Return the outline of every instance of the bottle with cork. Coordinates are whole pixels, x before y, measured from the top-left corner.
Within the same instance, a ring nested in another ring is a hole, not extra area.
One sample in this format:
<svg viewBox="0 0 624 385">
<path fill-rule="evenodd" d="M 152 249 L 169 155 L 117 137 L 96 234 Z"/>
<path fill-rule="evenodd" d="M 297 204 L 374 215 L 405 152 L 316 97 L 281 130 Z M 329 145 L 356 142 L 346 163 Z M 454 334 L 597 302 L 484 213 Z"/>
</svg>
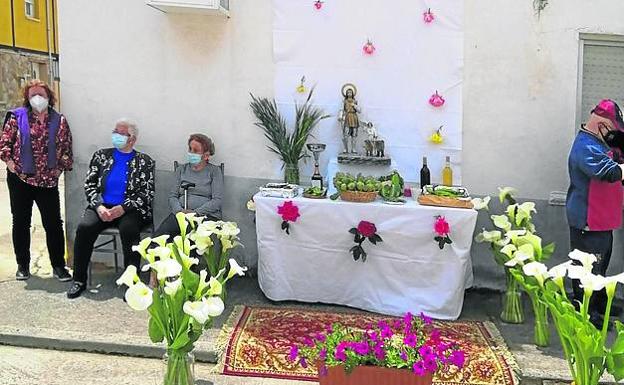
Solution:
<svg viewBox="0 0 624 385">
<path fill-rule="evenodd" d="M 442 171 L 442 184 L 446 186 L 452 186 L 453 184 L 453 173 L 450 162 L 450 156 L 446 156 L 446 162 L 445 166 Z"/>
</svg>

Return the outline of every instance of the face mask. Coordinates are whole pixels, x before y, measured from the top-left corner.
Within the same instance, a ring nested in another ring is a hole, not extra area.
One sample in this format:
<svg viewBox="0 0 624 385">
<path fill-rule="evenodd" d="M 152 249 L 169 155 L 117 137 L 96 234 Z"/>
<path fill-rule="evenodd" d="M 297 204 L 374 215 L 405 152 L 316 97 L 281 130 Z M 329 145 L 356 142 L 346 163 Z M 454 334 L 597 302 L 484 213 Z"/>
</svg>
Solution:
<svg viewBox="0 0 624 385">
<path fill-rule="evenodd" d="M 128 137 L 117 133 L 113 133 L 112 136 L 112 143 L 115 148 L 120 149 L 126 146 L 127 145 Z"/>
<path fill-rule="evenodd" d="M 47 109 L 49 103 L 48 99 L 43 97 L 39 95 L 36 95 L 29 99 L 29 101 L 31 106 L 36 112 L 40 113 Z"/>
<path fill-rule="evenodd" d="M 201 154 L 189 153 L 191 152 L 187 153 L 187 159 L 190 164 L 195 165 L 199 164 L 202 160 L 202 156 Z"/>
</svg>

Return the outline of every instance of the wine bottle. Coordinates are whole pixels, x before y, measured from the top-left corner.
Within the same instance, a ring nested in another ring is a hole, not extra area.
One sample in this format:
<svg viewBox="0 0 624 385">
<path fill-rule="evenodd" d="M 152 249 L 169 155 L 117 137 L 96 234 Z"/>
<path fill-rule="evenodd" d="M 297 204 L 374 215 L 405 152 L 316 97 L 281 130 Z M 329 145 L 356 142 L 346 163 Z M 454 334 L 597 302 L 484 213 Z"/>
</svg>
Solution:
<svg viewBox="0 0 624 385">
<path fill-rule="evenodd" d="M 315 164 L 315 168 L 314 173 L 311 177 L 311 184 L 313 187 L 317 187 L 321 189 L 324 187 L 323 178 L 319 171 L 319 167 L 318 164 Z"/>
<path fill-rule="evenodd" d="M 450 156 L 446 156 L 446 164 L 442 172 L 442 184 L 446 186 L 452 186 L 453 184 L 453 172 L 450 163 Z"/>
<path fill-rule="evenodd" d="M 430 172 L 427 166 L 427 157 L 423 157 L 423 165 L 420 171 L 420 184 L 421 190 L 425 186 L 430 184 L 431 183 L 430 178 Z"/>
</svg>

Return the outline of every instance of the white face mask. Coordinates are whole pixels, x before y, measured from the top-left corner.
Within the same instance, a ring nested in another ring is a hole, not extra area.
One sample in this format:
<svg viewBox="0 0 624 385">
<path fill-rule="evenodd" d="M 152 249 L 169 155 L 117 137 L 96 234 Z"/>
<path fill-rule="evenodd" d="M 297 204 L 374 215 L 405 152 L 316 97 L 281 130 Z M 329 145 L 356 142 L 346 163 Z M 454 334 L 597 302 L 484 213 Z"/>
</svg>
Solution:
<svg viewBox="0 0 624 385">
<path fill-rule="evenodd" d="M 49 102 L 48 99 L 43 97 L 39 95 L 36 95 L 29 99 L 29 101 L 31 106 L 36 112 L 40 113 L 46 110 Z"/>
</svg>

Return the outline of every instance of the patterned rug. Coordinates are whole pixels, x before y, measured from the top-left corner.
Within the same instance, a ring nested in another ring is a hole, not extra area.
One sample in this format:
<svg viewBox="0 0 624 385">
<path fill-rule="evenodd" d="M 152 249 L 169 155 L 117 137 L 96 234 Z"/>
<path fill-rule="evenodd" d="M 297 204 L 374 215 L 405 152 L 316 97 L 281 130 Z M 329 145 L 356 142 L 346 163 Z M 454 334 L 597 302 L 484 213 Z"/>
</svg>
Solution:
<svg viewBox="0 0 624 385">
<path fill-rule="evenodd" d="M 304 368 L 290 362 L 286 358 L 292 344 L 302 345 L 305 337 L 310 337 L 323 330 L 325 326 L 336 322 L 353 327 L 362 327 L 389 317 L 367 314 L 341 313 L 331 313 L 292 308 L 272 307 L 255 307 L 237 306 L 221 332 L 220 343 L 221 360 L 218 370 L 221 374 L 236 376 L 274 378 L 310 381 L 318 381 L 316 369 L 311 366 Z M 496 327 L 491 322 L 469 321 L 454 322 L 436 321 L 435 326 L 439 328 L 443 335 L 459 343 L 462 349 L 466 352 L 467 362 L 463 370 L 444 376 L 434 376 L 434 384 L 447 385 L 519 385 L 518 367 Z"/>
</svg>

